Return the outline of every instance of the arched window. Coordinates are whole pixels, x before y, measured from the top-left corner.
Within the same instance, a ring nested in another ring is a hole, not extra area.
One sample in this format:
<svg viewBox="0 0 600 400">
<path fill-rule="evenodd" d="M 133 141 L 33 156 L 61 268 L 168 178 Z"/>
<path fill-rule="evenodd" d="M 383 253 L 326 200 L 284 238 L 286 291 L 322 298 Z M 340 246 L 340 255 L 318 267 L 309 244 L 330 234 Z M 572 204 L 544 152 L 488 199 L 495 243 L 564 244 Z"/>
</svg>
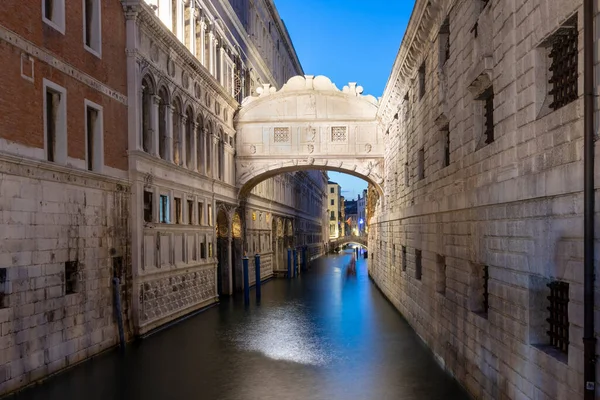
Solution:
<svg viewBox="0 0 600 400">
<path fill-rule="evenodd" d="M 192 109 L 188 107 L 186 114 L 185 140 L 186 156 L 186 165 L 188 169 L 193 169 L 193 159 L 192 161 L 193 156 L 194 124 L 194 118 L 193 114 Z"/>
<path fill-rule="evenodd" d="M 167 115 L 169 111 L 169 100 L 167 92 L 164 87 L 160 89 L 159 94 L 160 99 L 159 106 L 159 156 L 163 159 L 167 160 Z"/>
<path fill-rule="evenodd" d="M 205 170 L 205 160 L 204 153 L 205 145 L 203 129 L 204 129 L 204 122 L 200 113 L 197 118 L 196 133 L 196 143 L 197 145 L 196 149 L 197 155 L 197 168 L 198 172 L 202 173 L 206 173 Z"/>
<path fill-rule="evenodd" d="M 141 116 L 141 138 L 143 151 L 150 153 L 153 147 L 152 138 L 153 134 L 152 130 L 151 115 L 151 110 L 154 93 L 154 88 L 151 81 L 147 76 L 142 81 Z"/>
<path fill-rule="evenodd" d="M 213 132 L 212 128 L 212 124 L 210 121 L 207 126 L 208 130 L 208 131 L 206 135 L 206 174 L 211 177 L 212 171 L 212 136 Z"/>
<path fill-rule="evenodd" d="M 173 162 L 177 165 L 181 165 L 181 157 L 182 151 L 181 144 L 182 113 L 180 99 L 176 98 L 173 103 L 172 131 L 173 141 Z"/>
</svg>

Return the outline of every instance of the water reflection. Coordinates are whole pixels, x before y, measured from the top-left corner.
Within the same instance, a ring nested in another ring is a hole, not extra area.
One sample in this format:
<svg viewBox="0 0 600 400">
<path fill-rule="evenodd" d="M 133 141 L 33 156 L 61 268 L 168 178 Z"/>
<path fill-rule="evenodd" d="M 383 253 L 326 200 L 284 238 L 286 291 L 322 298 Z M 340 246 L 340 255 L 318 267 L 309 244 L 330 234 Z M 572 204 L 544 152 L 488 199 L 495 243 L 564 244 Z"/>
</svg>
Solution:
<svg viewBox="0 0 600 400">
<path fill-rule="evenodd" d="M 129 347 L 124 355 L 114 352 L 85 363 L 16 396 L 16 400 L 197 399 L 241 400 L 330 399 L 354 400 L 359 399 L 447 400 L 468 399 L 460 387 L 438 367 L 430 353 L 398 313 L 369 281 L 365 259 L 358 259 L 356 276 L 347 276 L 346 269 L 351 253 L 347 252 L 322 258 L 313 264 L 311 271 L 292 281 L 274 280 L 264 285 L 262 303 L 245 307 L 239 299 L 223 299 L 222 304 Z"/>
</svg>

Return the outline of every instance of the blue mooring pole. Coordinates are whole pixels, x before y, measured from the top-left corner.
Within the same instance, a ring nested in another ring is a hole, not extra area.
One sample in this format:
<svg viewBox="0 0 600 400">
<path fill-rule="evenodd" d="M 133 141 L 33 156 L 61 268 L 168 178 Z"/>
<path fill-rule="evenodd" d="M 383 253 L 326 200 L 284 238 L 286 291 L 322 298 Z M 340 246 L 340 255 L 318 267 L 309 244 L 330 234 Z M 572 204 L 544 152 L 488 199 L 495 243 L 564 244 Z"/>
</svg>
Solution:
<svg viewBox="0 0 600 400">
<path fill-rule="evenodd" d="M 288 279 L 291 279 L 292 277 L 292 251 L 289 247 L 288 249 L 287 265 L 288 269 Z"/>
<path fill-rule="evenodd" d="M 249 283 L 249 258 L 244 256 L 243 261 L 243 272 L 244 294 L 244 301 L 245 305 L 248 305 L 250 301 L 250 297 L 249 290 L 250 290 Z"/>
<path fill-rule="evenodd" d="M 297 250 L 295 249 L 293 249 L 293 276 L 294 278 L 297 277 L 298 273 L 297 269 L 298 265 L 297 255 Z"/>
<path fill-rule="evenodd" d="M 255 266 L 256 286 L 256 298 L 257 302 L 260 302 L 261 298 L 261 273 L 260 268 L 261 270 L 260 259 L 260 254 L 256 254 L 255 257 Z"/>
</svg>

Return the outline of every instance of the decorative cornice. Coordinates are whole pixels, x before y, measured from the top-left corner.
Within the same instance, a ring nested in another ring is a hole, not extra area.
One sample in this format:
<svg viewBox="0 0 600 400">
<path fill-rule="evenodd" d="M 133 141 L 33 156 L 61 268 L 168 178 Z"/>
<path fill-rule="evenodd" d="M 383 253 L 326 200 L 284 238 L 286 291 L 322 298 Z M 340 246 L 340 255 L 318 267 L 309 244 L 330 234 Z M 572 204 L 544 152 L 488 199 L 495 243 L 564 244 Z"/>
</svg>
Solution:
<svg viewBox="0 0 600 400">
<path fill-rule="evenodd" d="M 152 30 L 153 39 L 161 41 L 164 46 L 171 49 L 170 55 L 173 56 L 175 61 L 186 66 L 199 76 L 201 77 L 204 83 L 220 95 L 232 108 L 237 109 L 239 104 L 221 85 L 200 62 L 189 51 L 177 38 L 170 30 L 168 30 L 147 4 L 143 3 L 140 15 L 140 21 Z"/>
<path fill-rule="evenodd" d="M 40 47 L 17 34 L 0 25 L 0 40 L 7 42 L 35 58 L 36 58 L 67 75 L 113 99 L 127 106 L 127 97 L 123 94 L 111 88 L 107 85 L 91 76 L 79 70 L 70 64 L 58 58 L 47 50 Z"/>
<path fill-rule="evenodd" d="M 381 100 L 380 119 L 384 125 L 389 123 L 391 119 L 396 112 L 394 100 L 400 97 L 416 73 L 419 64 L 423 58 L 423 53 L 430 45 L 433 37 L 437 34 L 435 21 L 442 15 L 444 10 L 450 9 L 456 1 L 432 0 L 416 0 L 409 22 Z"/>
</svg>

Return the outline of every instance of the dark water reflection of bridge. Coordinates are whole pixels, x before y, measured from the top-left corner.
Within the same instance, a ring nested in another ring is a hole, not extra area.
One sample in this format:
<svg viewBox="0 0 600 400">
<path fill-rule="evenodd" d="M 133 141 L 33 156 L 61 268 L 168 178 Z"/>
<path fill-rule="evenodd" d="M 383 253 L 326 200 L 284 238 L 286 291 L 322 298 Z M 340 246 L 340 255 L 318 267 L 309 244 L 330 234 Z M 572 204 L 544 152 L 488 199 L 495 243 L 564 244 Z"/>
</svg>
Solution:
<svg viewBox="0 0 600 400">
<path fill-rule="evenodd" d="M 274 280 L 263 286 L 262 305 L 253 304 L 246 310 L 239 299 L 225 299 L 222 304 L 128 347 L 124 356 L 115 351 L 96 358 L 15 396 L 19 400 L 190 399 L 345 399 L 407 399 L 432 400 L 468 399 L 460 387 L 438 367 L 432 356 L 407 324 L 368 279 L 365 259 L 359 259 L 357 276 L 349 276 L 344 272 L 352 251 L 325 257 L 314 262 L 310 271 L 293 281 Z"/>
</svg>

